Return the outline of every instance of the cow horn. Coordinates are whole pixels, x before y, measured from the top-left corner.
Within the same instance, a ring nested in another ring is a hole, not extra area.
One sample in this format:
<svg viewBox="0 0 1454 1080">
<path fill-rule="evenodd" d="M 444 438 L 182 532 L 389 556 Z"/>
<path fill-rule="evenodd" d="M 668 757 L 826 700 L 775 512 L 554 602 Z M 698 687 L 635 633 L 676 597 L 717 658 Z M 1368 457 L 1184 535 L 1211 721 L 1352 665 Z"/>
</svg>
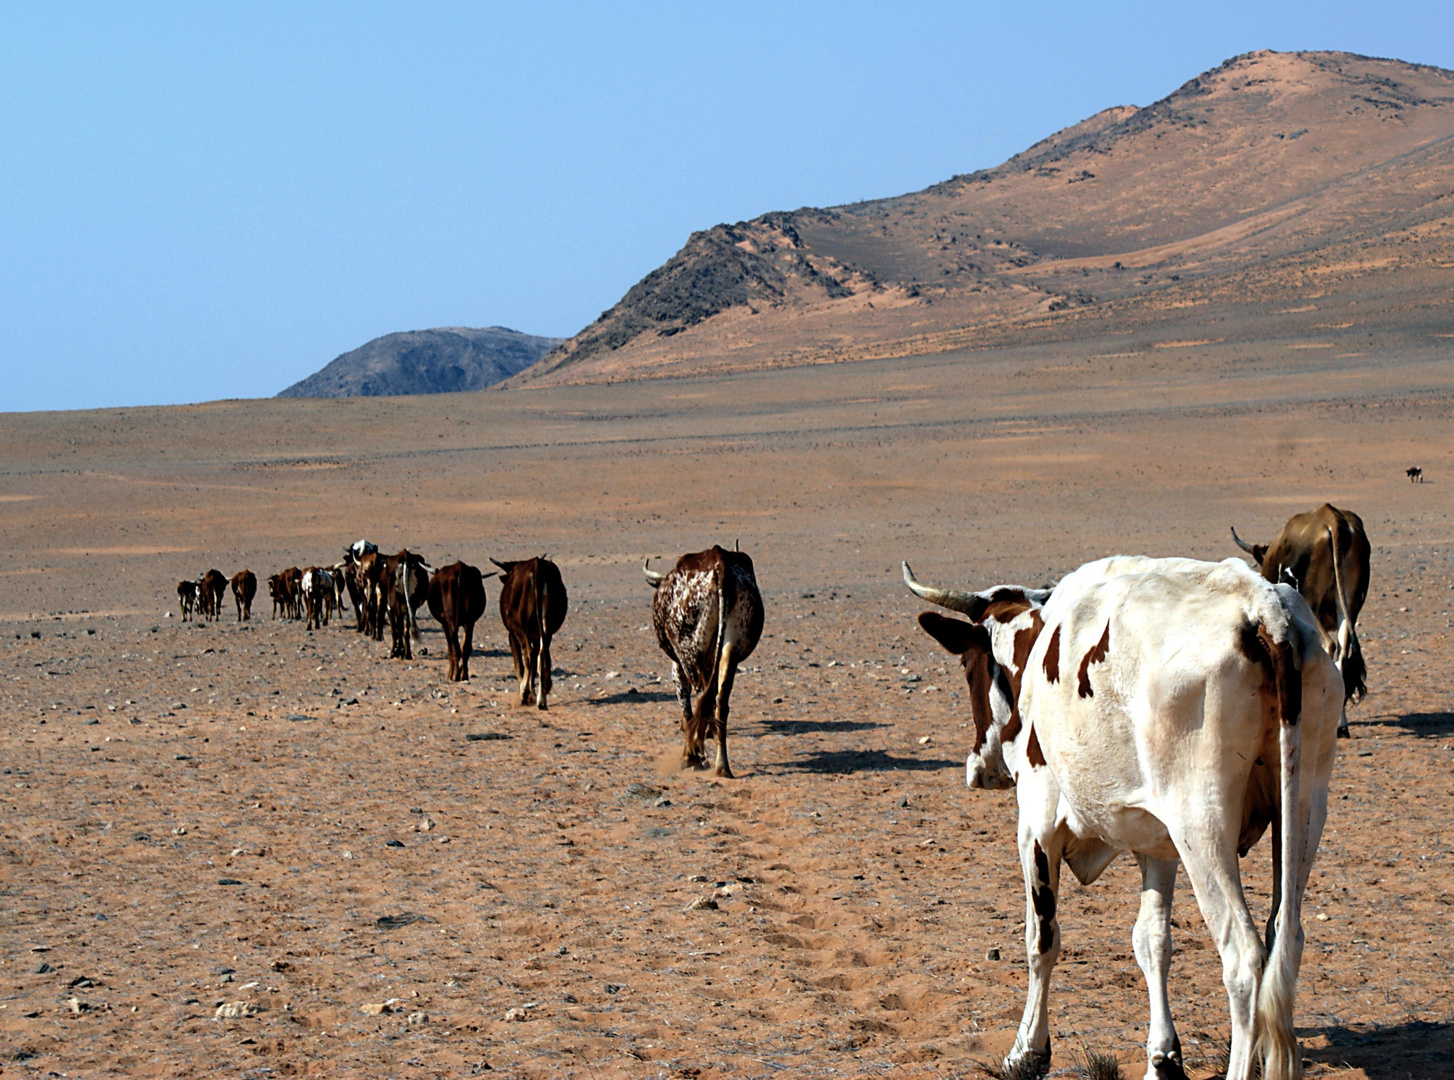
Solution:
<svg viewBox="0 0 1454 1080">
<path fill-rule="evenodd" d="M 643 561 L 643 571 L 648 581 L 654 589 L 658 587 L 665 578 L 665 574 L 653 571 L 649 569 L 650 556 Z"/>
<path fill-rule="evenodd" d="M 501 570 L 508 573 L 510 567 L 491 557 L 489 560 Z"/>
<path fill-rule="evenodd" d="M 971 592 L 966 591 L 941 589 L 921 584 L 914 576 L 906 560 L 902 565 L 904 581 L 908 588 L 916 595 L 934 604 L 969 615 L 977 620 L 983 613 L 984 603 L 982 598 Z"/>
<path fill-rule="evenodd" d="M 1247 553 L 1255 555 L 1254 548 L 1242 540 L 1237 534 L 1234 527 L 1231 527 L 1231 535 L 1238 547 Z"/>
<path fill-rule="evenodd" d="M 740 538 L 734 537 L 734 552 L 740 552 Z"/>
<path fill-rule="evenodd" d="M 491 578 L 494 578 L 499 576 L 498 572 L 489 572 L 481 575 L 482 580 L 487 580 Z"/>
</svg>

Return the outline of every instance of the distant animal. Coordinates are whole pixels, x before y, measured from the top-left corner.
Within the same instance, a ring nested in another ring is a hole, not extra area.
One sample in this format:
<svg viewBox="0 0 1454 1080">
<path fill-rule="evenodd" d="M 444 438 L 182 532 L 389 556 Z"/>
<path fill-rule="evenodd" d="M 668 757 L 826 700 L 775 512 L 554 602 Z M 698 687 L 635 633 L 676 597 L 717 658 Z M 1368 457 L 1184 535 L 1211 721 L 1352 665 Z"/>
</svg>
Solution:
<svg viewBox="0 0 1454 1080">
<path fill-rule="evenodd" d="M 376 550 L 368 550 L 356 558 L 353 568 L 353 576 L 358 595 L 355 602 L 358 613 L 358 630 L 378 641 L 382 641 L 384 612 L 380 580 L 384 559 Z"/>
<path fill-rule="evenodd" d="M 532 559 L 506 562 L 490 559 L 502 571 L 502 589 L 499 608 L 501 619 L 509 638 L 516 676 L 519 683 L 519 704 L 525 706 L 533 695 L 538 709 L 548 709 L 547 698 L 552 686 L 550 645 L 553 637 L 563 624 L 568 608 L 567 594 L 558 566 L 543 555 Z"/>
<path fill-rule="evenodd" d="M 730 695 L 738 664 L 752 654 L 761 634 L 764 612 L 752 561 L 748 555 L 714 545 L 710 550 L 680 556 L 672 570 L 664 574 L 650 570 L 649 559 L 642 565 L 646 578 L 656 591 L 653 601 L 653 623 L 659 645 L 671 662 L 673 680 L 683 712 L 682 728 L 684 732 L 683 765 L 705 769 L 704 748 L 706 738 L 715 737 L 717 745 L 715 775 L 731 779 L 726 740 Z"/>
<path fill-rule="evenodd" d="M 177 592 L 179 604 L 181 611 L 181 619 L 185 621 L 192 618 L 198 601 L 198 582 L 190 580 L 181 580 L 177 586 Z"/>
<path fill-rule="evenodd" d="M 297 566 L 287 568 L 281 572 L 281 576 L 287 601 L 287 617 L 294 619 L 303 619 L 302 572 Z"/>
<path fill-rule="evenodd" d="M 421 601 L 427 597 L 429 567 L 418 553 L 412 553 L 406 548 L 381 560 L 378 581 L 379 601 L 388 619 L 392 637 L 391 658 L 413 659 L 410 638 L 419 638 L 413 598 L 416 588 L 422 592 Z M 375 637 L 382 641 L 382 625 L 380 621 Z"/>
<path fill-rule="evenodd" d="M 1258 1063 L 1266 1080 L 1290 1080 L 1303 1074 L 1292 1018 L 1295 986 L 1302 951 L 1301 904 L 1325 820 L 1343 683 L 1312 610 L 1292 587 L 1267 582 L 1236 558 L 1217 564 L 1190 560 L 1117 557 L 1085 565 L 1062 580 L 1037 609 L 1027 595 L 1040 624 L 1023 659 L 1021 635 L 995 631 L 994 616 L 970 623 L 926 611 L 919 619 L 925 631 L 964 663 L 982 776 L 1008 777 L 1017 788 L 1020 854 L 1026 889 L 1025 928 L 1030 987 L 1018 1035 L 1003 1067 L 1007 1075 L 1044 1075 L 1050 1064 L 1049 980 L 1062 946 L 1056 905 L 1062 860 L 1084 885 L 1094 881 L 1123 849 L 1137 855 L 1143 898 L 1132 941 L 1151 996 L 1147 1076 L 1184 1076 L 1181 1047 L 1170 1016 L 1167 982 L 1171 957 L 1171 903 L 1178 862 L 1184 866 L 1221 957 L 1232 1020 L 1228 1080 L 1250 1080 Z M 1273 907 L 1264 941 L 1247 907 L 1237 862 L 1273 824 Z M 1003 687 L 984 693 L 986 648 L 1000 672 L 1019 673 L 1018 693 Z"/>
<path fill-rule="evenodd" d="M 267 589 L 273 603 L 272 618 L 277 619 L 281 611 L 283 618 L 288 618 L 288 602 L 286 592 L 286 587 L 281 574 L 275 574 L 270 575 L 266 580 Z"/>
<path fill-rule="evenodd" d="M 257 590 L 257 579 L 255 574 L 247 568 L 232 576 L 231 587 L 238 613 L 238 621 L 250 621 L 251 616 L 250 612 L 251 604 Z"/>
<path fill-rule="evenodd" d="M 458 561 L 439 568 L 430 579 L 427 600 L 429 611 L 443 627 L 448 655 L 448 681 L 469 681 L 469 661 L 472 651 L 474 625 L 486 610 L 486 593 L 483 583 L 485 577 L 477 567 Z M 463 630 L 462 644 L 458 635 Z"/>
<path fill-rule="evenodd" d="M 220 618 L 221 603 L 227 589 L 228 579 L 217 569 L 209 569 L 198 582 L 198 601 L 204 617 L 211 621 Z"/>
<path fill-rule="evenodd" d="M 347 583 L 349 567 L 348 561 L 340 561 L 329 568 L 333 583 L 335 606 L 340 613 L 347 611 L 348 607 L 345 598 L 348 593 Z"/>
<path fill-rule="evenodd" d="M 1324 643 L 1343 675 L 1346 700 L 1358 701 L 1366 694 L 1366 669 L 1355 627 L 1369 588 L 1371 548 L 1359 515 L 1327 504 L 1290 518 L 1270 545 L 1248 545 L 1231 529 L 1234 542 L 1253 557 L 1266 581 L 1291 583 L 1309 604 L 1330 641 Z M 1349 737 L 1346 713 L 1339 725 L 1339 737 Z"/>
<path fill-rule="evenodd" d="M 301 573 L 300 591 L 306 619 L 305 629 L 311 630 L 327 625 L 331 616 L 334 599 L 334 586 L 331 574 L 327 569 L 316 567 L 309 567 Z"/>
<path fill-rule="evenodd" d="M 1423 471 L 1421 467 L 1415 466 L 1405 470 L 1407 475 L 1411 482 L 1415 482 L 1422 483 L 1423 477 Z"/>
</svg>

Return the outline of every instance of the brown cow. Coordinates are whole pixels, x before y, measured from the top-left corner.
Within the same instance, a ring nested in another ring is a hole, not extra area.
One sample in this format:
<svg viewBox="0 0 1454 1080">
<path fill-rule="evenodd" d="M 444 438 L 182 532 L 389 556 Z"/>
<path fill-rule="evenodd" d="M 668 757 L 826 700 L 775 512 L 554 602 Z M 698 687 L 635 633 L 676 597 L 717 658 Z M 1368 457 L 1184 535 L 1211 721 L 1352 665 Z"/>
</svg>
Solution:
<svg viewBox="0 0 1454 1080">
<path fill-rule="evenodd" d="M 177 586 L 177 593 L 183 621 L 189 620 L 192 616 L 198 601 L 198 582 L 190 580 L 181 580 Z"/>
<path fill-rule="evenodd" d="M 468 681 L 474 625 L 485 612 L 487 600 L 483 580 L 495 574 L 483 575 L 477 567 L 458 561 L 438 569 L 430 581 L 427 600 L 430 612 L 443 627 L 448 653 L 448 681 Z M 459 629 L 463 629 L 463 644 L 459 639 Z"/>
<path fill-rule="evenodd" d="M 198 582 L 199 606 L 206 620 L 215 620 L 220 618 L 221 603 L 227 589 L 228 579 L 217 569 L 209 569 Z"/>
<path fill-rule="evenodd" d="M 414 596 L 422 581 L 423 600 L 427 596 L 429 567 L 424 563 L 423 557 L 405 548 L 394 555 L 379 560 L 378 591 L 379 601 L 387 615 L 392 637 L 391 658 L 413 659 L 410 638 L 419 636 L 414 613 Z M 376 622 L 376 640 L 382 640 L 382 620 Z"/>
<path fill-rule="evenodd" d="M 250 621 L 250 607 L 257 590 L 257 579 L 255 574 L 247 568 L 232 577 L 231 586 L 238 612 L 238 621 Z"/>
<path fill-rule="evenodd" d="M 683 710 L 683 765 L 705 767 L 703 750 L 706 737 L 715 735 L 717 746 L 716 776 L 732 778 L 725 745 L 730 693 L 738 663 L 752 654 L 763 627 L 763 609 L 751 559 L 745 554 L 715 546 L 709 550 L 682 556 L 671 571 L 663 575 L 643 566 L 644 573 L 656 592 L 653 602 L 653 622 L 659 644 L 671 661 L 673 678 Z M 692 693 L 699 695 L 694 708 Z"/>
<path fill-rule="evenodd" d="M 1370 546 L 1359 515 L 1324 504 L 1316 509 L 1290 518 L 1270 545 L 1248 545 L 1232 530 L 1234 542 L 1253 557 L 1266 581 L 1292 584 L 1309 604 L 1329 639 L 1328 648 L 1343 677 L 1346 700 L 1360 701 L 1366 692 L 1366 669 L 1356 631 L 1356 621 L 1367 596 L 1370 576 Z M 1346 711 L 1339 723 L 1338 737 L 1349 737 Z"/>
<path fill-rule="evenodd" d="M 552 686 L 550 646 L 552 638 L 562 625 L 568 610 L 567 593 L 557 565 L 545 556 L 519 561 L 504 562 L 490 559 L 502 572 L 502 591 L 500 599 L 500 615 L 508 636 L 520 691 L 519 704 L 525 706 L 533 695 L 540 710 L 547 709 L 547 697 Z"/>
</svg>

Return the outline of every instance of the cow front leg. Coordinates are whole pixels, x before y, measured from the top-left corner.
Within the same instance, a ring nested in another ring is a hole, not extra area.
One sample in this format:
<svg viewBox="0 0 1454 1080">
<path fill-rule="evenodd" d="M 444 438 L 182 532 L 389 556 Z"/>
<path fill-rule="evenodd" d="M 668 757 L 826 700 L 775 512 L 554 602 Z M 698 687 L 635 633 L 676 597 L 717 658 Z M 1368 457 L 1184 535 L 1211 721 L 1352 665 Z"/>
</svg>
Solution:
<svg viewBox="0 0 1454 1080">
<path fill-rule="evenodd" d="M 1026 950 L 1029 975 L 1026 1004 L 1015 1042 L 1004 1062 L 1005 1074 L 1042 1076 L 1048 1072 L 1051 1059 L 1051 1042 L 1048 1020 L 1048 995 L 1052 972 L 1060 951 L 1060 933 L 1056 912 L 1060 863 L 1064 844 L 1053 831 L 1043 835 L 1022 825 L 1019 843 L 1026 890 Z"/>
<path fill-rule="evenodd" d="M 1168 978 L 1172 954 L 1171 915 L 1174 885 L 1178 861 L 1174 859 L 1158 859 L 1138 854 L 1137 859 L 1142 878 L 1141 905 L 1133 933 L 1133 950 L 1146 980 L 1150 1002 L 1150 1022 L 1147 1045 L 1147 1079 L 1152 1080 L 1186 1080 L 1180 1043 L 1175 1031 L 1169 1005 Z"/>
</svg>

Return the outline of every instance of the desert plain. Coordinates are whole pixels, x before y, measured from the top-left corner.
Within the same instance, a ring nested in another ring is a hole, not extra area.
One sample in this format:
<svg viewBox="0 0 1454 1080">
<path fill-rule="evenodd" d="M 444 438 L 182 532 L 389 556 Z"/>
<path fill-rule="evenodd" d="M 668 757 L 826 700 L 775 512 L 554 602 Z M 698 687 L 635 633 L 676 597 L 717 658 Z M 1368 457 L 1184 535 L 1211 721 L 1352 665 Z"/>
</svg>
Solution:
<svg viewBox="0 0 1454 1080">
<path fill-rule="evenodd" d="M 1454 986 L 1448 930 L 1454 875 L 1450 610 L 1454 592 L 1454 363 L 1440 334 L 1372 335 L 1349 323 L 1351 345 L 1094 333 L 1036 345 L 708 377 L 396 399 L 288 400 L 0 416 L 0 1076 L 969 1077 L 1004 1055 L 1024 1004 L 1023 895 L 1014 842 L 1014 794 L 966 789 L 967 710 L 961 669 L 919 630 L 899 561 L 937 585 L 1047 584 L 1086 560 L 1117 552 L 1236 558 L 1227 528 L 1265 542 L 1290 514 L 1329 501 L 1362 514 L 1373 546 L 1372 587 L 1359 624 L 1371 685 L 1338 752 L 1327 828 L 1307 896 L 1297 1022 L 1309 1076 L 1454 1077 Z M 442 635 L 426 613 L 412 663 L 354 632 L 351 614 L 311 633 L 256 600 L 251 621 L 182 622 L 173 592 L 180 577 L 331 562 L 355 538 L 421 551 L 435 564 L 550 554 L 571 590 L 549 711 L 518 707 L 493 584 L 469 684 L 445 682 Z M 729 744 L 736 780 L 679 770 L 678 708 L 652 631 L 641 563 L 736 540 L 753 556 L 767 611 L 765 635 L 736 681 Z M 1070 1076 L 1088 1048 L 1143 1071 L 1147 995 L 1129 943 L 1138 900 L 1134 861 L 1124 856 L 1091 888 L 1067 880 L 1060 899 L 1064 951 L 1050 1001 L 1056 1069 Z M 1219 962 L 1183 876 L 1177 894 L 1172 1001 L 1191 1076 L 1214 1075 L 1229 1032 Z M 1242 861 L 1255 916 L 1267 912 L 1270 855 L 1266 839 Z"/>
</svg>

